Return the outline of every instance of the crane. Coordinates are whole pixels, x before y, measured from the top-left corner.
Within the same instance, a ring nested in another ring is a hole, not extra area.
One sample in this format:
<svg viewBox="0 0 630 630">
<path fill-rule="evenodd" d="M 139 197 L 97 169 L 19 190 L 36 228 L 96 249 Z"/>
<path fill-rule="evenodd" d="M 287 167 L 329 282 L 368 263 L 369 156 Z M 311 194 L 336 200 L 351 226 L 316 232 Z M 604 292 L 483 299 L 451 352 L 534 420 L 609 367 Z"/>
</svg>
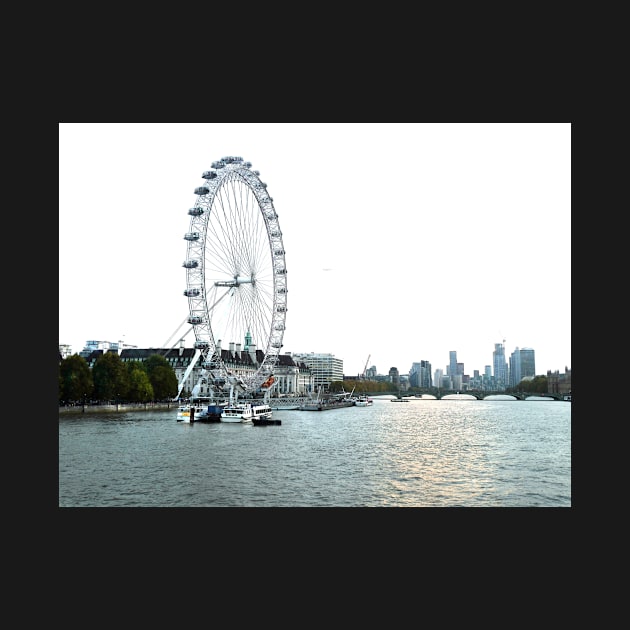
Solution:
<svg viewBox="0 0 630 630">
<path fill-rule="evenodd" d="M 366 360 L 365 364 L 361 377 L 363 379 L 365 379 L 366 375 L 366 371 L 367 369 L 368 363 L 371 357 L 371 354 L 369 354 L 367 359 Z"/>
</svg>

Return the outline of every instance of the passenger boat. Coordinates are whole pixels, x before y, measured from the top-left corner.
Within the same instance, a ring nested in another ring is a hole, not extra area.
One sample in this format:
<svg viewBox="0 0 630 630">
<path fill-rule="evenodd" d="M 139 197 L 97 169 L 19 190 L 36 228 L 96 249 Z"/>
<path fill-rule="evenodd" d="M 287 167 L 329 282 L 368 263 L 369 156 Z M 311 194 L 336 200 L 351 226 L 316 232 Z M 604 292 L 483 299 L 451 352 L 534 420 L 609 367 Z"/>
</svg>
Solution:
<svg viewBox="0 0 630 630">
<path fill-rule="evenodd" d="M 259 420 L 271 419 L 273 414 L 271 407 L 267 404 L 253 404 L 249 403 L 231 403 L 224 408 L 221 414 L 221 422 L 253 422 L 254 419 Z"/>
<path fill-rule="evenodd" d="M 365 395 L 362 395 L 355 399 L 354 405 L 358 407 L 365 407 L 372 406 L 373 402 L 373 400 L 369 397 Z"/>
<path fill-rule="evenodd" d="M 182 422 L 186 423 L 195 422 L 220 422 L 223 407 L 216 405 L 205 405 L 198 403 L 193 403 L 191 404 L 183 404 L 178 407 L 177 412 L 177 422 Z"/>
</svg>

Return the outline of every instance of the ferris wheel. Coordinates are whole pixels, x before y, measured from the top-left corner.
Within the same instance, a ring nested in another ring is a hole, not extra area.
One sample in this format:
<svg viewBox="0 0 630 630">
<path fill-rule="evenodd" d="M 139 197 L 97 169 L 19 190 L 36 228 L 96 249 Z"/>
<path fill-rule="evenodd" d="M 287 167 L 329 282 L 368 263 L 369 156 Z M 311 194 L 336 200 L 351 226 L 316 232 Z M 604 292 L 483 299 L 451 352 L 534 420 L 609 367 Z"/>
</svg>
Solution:
<svg viewBox="0 0 630 630">
<path fill-rule="evenodd" d="M 189 307 L 188 321 L 194 328 L 196 350 L 200 350 L 200 361 L 208 383 L 215 391 L 224 390 L 238 380 L 239 391 L 251 393 L 268 383 L 282 347 L 287 307 L 287 274 L 282 234 L 273 202 L 258 172 L 240 157 L 228 156 L 210 164 L 212 169 L 201 174 L 205 182 L 194 190 L 198 200 L 187 212 L 191 216 L 189 230 L 184 237 L 188 244 L 185 263 L 187 285 L 184 294 L 188 299 Z M 246 359 L 247 369 L 236 377 L 234 371 L 234 355 L 238 350 Z"/>
</svg>

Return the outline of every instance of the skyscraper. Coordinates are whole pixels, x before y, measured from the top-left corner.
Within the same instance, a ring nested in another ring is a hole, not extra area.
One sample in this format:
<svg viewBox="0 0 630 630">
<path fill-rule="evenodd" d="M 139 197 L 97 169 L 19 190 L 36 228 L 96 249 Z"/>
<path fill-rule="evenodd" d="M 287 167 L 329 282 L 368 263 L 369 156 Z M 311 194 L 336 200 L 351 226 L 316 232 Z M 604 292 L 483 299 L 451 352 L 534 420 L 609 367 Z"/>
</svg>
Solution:
<svg viewBox="0 0 630 630">
<path fill-rule="evenodd" d="M 520 349 L 517 347 L 511 355 L 509 363 L 509 387 L 516 387 L 524 378 L 535 377 L 535 353 L 533 349 L 529 348 Z"/>
<path fill-rule="evenodd" d="M 449 351 L 449 364 L 447 367 L 447 375 L 453 378 L 457 373 L 457 351 Z"/>
<path fill-rule="evenodd" d="M 532 377 L 532 378 L 536 375 L 535 364 L 535 353 L 534 349 L 530 348 L 522 348 L 520 352 L 521 378 Z"/>
<path fill-rule="evenodd" d="M 495 343 L 495 349 L 493 353 L 493 370 L 495 385 L 498 391 L 504 390 L 507 386 L 508 382 L 508 366 L 505 359 L 505 351 L 503 343 Z"/>
</svg>

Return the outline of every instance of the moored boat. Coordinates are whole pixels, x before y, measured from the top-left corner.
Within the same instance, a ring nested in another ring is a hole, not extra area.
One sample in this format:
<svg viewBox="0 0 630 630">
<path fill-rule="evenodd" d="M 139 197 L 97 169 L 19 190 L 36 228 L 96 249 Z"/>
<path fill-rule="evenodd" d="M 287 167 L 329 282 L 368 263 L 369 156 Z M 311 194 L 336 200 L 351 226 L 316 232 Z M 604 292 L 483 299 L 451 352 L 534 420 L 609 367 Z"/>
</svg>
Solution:
<svg viewBox="0 0 630 630">
<path fill-rule="evenodd" d="M 271 419 L 273 414 L 271 407 L 265 403 L 260 404 L 244 403 L 235 402 L 228 405 L 222 410 L 221 419 L 222 422 L 253 422 L 254 418 L 262 420 Z"/>
<path fill-rule="evenodd" d="M 182 422 L 189 423 L 191 414 L 191 406 L 187 404 L 179 406 L 177 410 L 177 422 Z"/>
<path fill-rule="evenodd" d="M 315 400 L 312 399 L 300 405 L 299 410 L 304 411 L 319 411 L 351 407 L 355 405 L 355 401 L 352 397 L 352 393 L 348 393 L 344 392 L 340 394 L 321 396 L 321 390 Z"/>
<path fill-rule="evenodd" d="M 216 405 L 205 405 L 198 403 L 187 403 L 179 406 L 177 410 L 177 422 L 189 423 L 194 422 L 220 422 L 223 407 Z"/>
<path fill-rule="evenodd" d="M 299 408 L 300 411 L 322 411 L 322 403 L 319 401 L 309 401 L 300 405 Z"/>
<path fill-rule="evenodd" d="M 304 404 L 310 400 L 305 396 L 292 396 L 290 397 L 271 397 L 269 400 L 269 404 L 272 410 L 298 410 L 302 404 Z"/>
</svg>

